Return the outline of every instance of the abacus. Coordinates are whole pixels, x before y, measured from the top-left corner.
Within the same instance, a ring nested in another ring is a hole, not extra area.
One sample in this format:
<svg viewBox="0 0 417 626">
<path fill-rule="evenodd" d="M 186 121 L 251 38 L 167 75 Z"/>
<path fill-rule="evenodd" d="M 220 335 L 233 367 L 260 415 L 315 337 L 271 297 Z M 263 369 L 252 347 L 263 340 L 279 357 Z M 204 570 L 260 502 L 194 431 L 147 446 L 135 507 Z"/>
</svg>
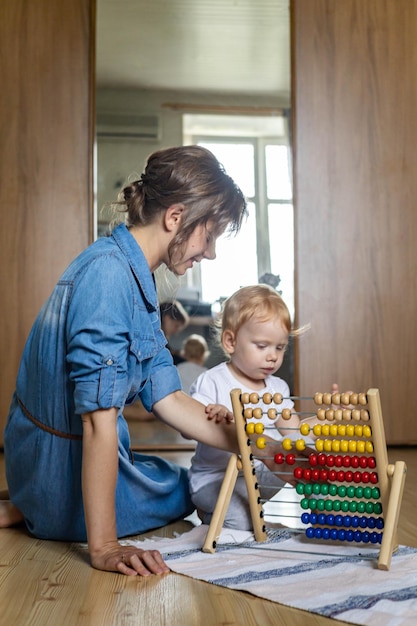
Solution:
<svg viewBox="0 0 417 626">
<path fill-rule="evenodd" d="M 271 456 L 279 472 L 279 464 L 295 465 L 290 479 L 298 495 L 301 509 L 300 521 L 307 540 L 367 544 L 380 549 L 377 565 L 380 570 L 389 570 L 393 553 L 398 548 L 396 532 L 407 467 L 402 460 L 389 465 L 379 391 L 371 388 L 367 393 L 317 393 L 311 398 L 290 398 L 295 400 L 314 401 L 314 410 L 298 412 L 300 419 L 299 438 L 284 437 L 281 441 L 270 442 L 263 435 L 268 433 L 268 426 L 255 420 L 265 416 L 265 409 L 259 408 L 260 401 L 267 406 L 266 415 L 273 423 L 280 414 L 283 420 L 289 419 L 294 409 L 280 409 L 283 399 L 281 394 L 242 393 L 240 389 L 232 389 L 231 397 L 238 438 L 239 454 L 231 455 L 203 548 L 204 552 L 214 553 L 238 474 L 242 469 L 246 484 L 255 540 L 262 543 L 267 537 L 264 510 L 254 463 L 255 456 L 253 449 L 262 449 L 271 444 L 277 449 L 280 445 L 282 451 Z"/>
</svg>

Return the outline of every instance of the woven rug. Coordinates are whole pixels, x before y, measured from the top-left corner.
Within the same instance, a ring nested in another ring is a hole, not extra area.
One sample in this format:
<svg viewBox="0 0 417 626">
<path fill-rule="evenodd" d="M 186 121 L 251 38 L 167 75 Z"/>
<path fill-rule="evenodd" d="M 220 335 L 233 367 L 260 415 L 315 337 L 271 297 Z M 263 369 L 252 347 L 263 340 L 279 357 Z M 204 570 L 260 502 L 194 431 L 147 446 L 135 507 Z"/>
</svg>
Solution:
<svg viewBox="0 0 417 626">
<path fill-rule="evenodd" d="M 262 598 L 331 618 L 362 626 L 417 626 L 417 549 L 401 545 L 393 557 L 389 571 L 378 570 L 376 566 L 378 551 L 373 548 L 356 547 L 351 544 L 327 545 L 309 542 L 302 536 L 283 529 L 268 529 L 268 540 L 263 543 L 255 542 L 252 533 L 222 529 L 215 554 L 203 553 L 201 549 L 204 543 L 208 527 L 200 525 L 176 538 L 170 539 L 156 537 L 143 541 L 126 540 L 124 544 L 132 544 L 145 549 L 158 549 L 172 571 L 217 585 L 247 592 Z"/>
</svg>

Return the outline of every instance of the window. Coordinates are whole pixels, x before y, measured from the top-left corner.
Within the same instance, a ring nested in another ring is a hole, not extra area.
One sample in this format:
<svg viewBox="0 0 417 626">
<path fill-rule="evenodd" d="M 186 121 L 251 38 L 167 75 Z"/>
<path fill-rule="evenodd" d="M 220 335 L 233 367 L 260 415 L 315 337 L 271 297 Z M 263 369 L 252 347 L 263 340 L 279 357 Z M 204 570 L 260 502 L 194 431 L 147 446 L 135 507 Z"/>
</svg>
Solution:
<svg viewBox="0 0 417 626">
<path fill-rule="evenodd" d="M 258 283 L 260 277 L 267 273 L 280 276 L 280 282 L 277 288 L 282 294 L 292 314 L 294 310 L 294 241 L 292 191 L 290 172 L 290 156 L 284 118 L 279 116 L 262 118 L 257 116 L 184 115 L 184 142 L 199 144 L 211 150 L 223 165 L 228 173 L 241 188 L 248 201 L 249 217 L 236 237 L 223 236 L 218 240 L 216 248 L 216 260 L 202 262 L 189 277 L 189 286 L 196 288 L 204 302 L 216 303 L 227 297 L 241 286 Z"/>
</svg>

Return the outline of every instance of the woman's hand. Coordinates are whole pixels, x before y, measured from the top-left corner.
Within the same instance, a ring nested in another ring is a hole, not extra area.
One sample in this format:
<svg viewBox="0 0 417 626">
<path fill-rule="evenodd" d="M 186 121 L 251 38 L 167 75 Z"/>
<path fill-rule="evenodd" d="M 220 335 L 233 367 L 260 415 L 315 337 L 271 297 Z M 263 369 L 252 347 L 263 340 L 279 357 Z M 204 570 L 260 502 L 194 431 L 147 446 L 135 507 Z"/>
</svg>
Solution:
<svg viewBox="0 0 417 626">
<path fill-rule="evenodd" d="M 92 566 L 97 569 L 107 571 L 115 571 L 125 575 L 132 576 L 141 575 L 139 576 L 161 575 L 170 571 L 168 567 L 163 560 L 159 550 L 144 550 L 130 546 L 122 546 L 117 542 L 105 546 L 102 550 L 90 554 L 91 562 Z"/>
<path fill-rule="evenodd" d="M 217 404 L 208 404 L 205 409 L 207 417 L 210 421 L 214 419 L 215 423 L 220 423 L 223 421 L 230 423 L 234 421 L 234 417 L 232 412 L 223 405 Z"/>
</svg>

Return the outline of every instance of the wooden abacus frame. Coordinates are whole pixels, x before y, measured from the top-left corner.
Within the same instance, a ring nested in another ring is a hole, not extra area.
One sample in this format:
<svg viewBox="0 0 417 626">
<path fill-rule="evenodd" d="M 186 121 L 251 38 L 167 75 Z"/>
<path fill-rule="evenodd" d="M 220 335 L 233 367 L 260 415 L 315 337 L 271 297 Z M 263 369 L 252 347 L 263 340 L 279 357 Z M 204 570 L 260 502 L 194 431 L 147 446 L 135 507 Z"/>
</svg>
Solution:
<svg viewBox="0 0 417 626">
<path fill-rule="evenodd" d="M 370 388 L 367 393 L 356 394 L 350 393 L 340 394 L 318 393 L 313 397 L 316 405 L 323 405 L 316 410 L 318 421 L 345 423 L 354 420 L 356 424 L 363 422 L 370 426 L 372 434 L 372 453 L 375 457 L 384 525 L 378 560 L 378 569 L 389 570 L 393 553 L 398 547 L 396 536 L 399 514 L 407 467 L 403 461 L 398 461 L 394 464 L 389 464 L 388 459 L 379 390 Z M 267 537 L 264 516 L 251 446 L 256 442 L 249 438 L 246 429 L 245 405 L 258 403 L 261 398 L 256 394 L 242 394 L 241 389 L 234 389 L 230 392 L 238 439 L 239 454 L 232 454 L 229 461 L 203 547 L 204 552 L 214 553 L 239 472 L 243 470 L 244 479 L 246 484 L 255 540 L 263 543 Z M 329 405 L 340 404 L 361 405 L 361 409 L 330 409 Z M 273 403 L 276 407 L 283 400 L 277 401 L 269 394 L 269 399 L 265 403 Z M 368 411 L 363 407 L 368 405 Z"/>
</svg>

